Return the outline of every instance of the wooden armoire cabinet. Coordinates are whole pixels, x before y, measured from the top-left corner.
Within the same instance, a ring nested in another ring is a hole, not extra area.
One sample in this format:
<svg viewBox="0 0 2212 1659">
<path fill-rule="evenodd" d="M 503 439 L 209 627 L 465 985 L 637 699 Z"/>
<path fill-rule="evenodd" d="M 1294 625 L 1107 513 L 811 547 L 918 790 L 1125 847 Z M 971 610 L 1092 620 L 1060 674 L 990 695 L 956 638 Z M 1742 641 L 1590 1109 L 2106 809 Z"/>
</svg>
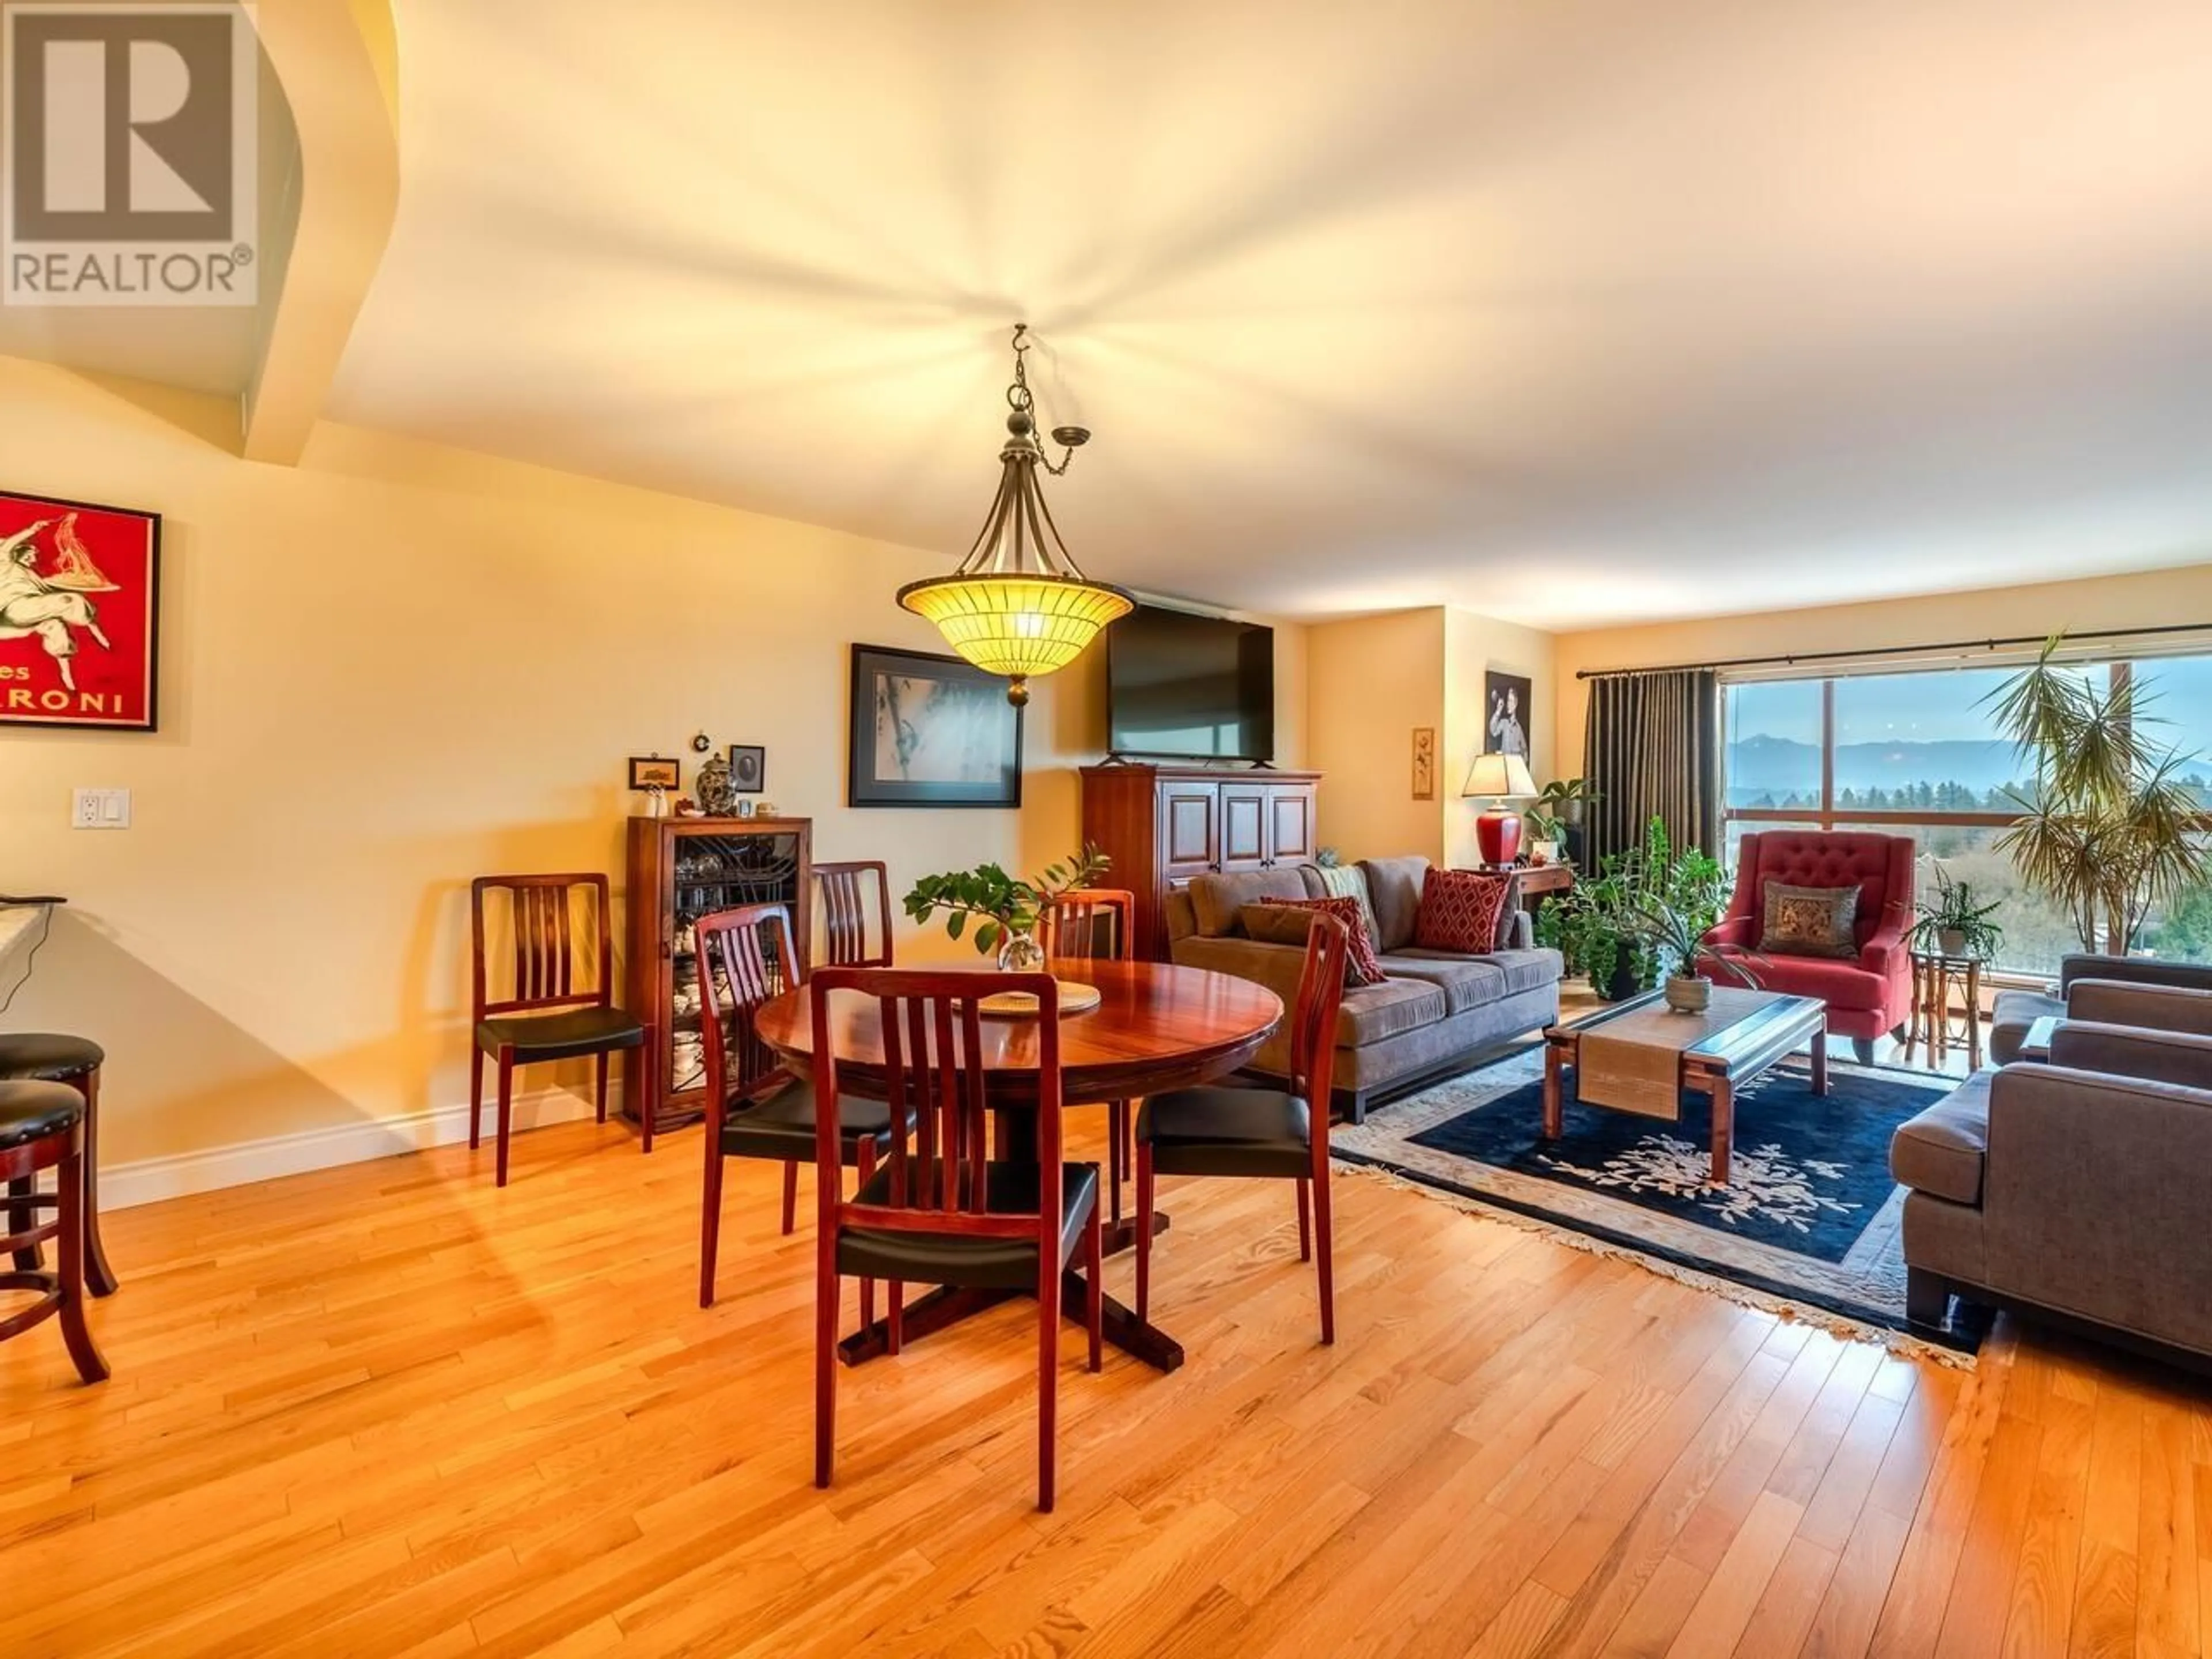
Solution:
<svg viewBox="0 0 2212 1659">
<path fill-rule="evenodd" d="M 1227 771 L 1192 766 L 1111 763 L 1082 769 L 1082 838 L 1106 853 L 1113 862 L 1105 884 L 1127 888 L 1136 895 L 1134 942 L 1140 955 L 1163 960 L 1168 954 L 1164 916 L 1167 895 L 1197 874 L 1258 870 L 1310 860 L 1315 854 L 1316 799 L 1320 774 L 1269 770 Z"/>
<path fill-rule="evenodd" d="M 636 1017 L 651 1021 L 654 1039 L 650 1049 L 634 1049 L 625 1057 L 624 1111 L 635 1117 L 652 1101 L 656 1133 L 697 1121 L 704 1115 L 704 1076 L 698 967 L 691 926 L 699 916 L 740 905 L 775 902 L 788 906 L 802 970 L 811 938 L 811 822 L 805 818 L 633 817 L 628 825 L 626 994 L 622 1005 Z"/>
</svg>

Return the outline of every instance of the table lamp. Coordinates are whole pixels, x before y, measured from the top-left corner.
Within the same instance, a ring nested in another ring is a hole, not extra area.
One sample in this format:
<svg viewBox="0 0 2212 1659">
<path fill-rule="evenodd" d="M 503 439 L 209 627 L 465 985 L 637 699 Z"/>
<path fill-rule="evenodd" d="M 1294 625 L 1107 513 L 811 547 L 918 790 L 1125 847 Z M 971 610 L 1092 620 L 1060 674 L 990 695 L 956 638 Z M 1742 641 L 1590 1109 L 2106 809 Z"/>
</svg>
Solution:
<svg viewBox="0 0 2212 1659">
<path fill-rule="evenodd" d="M 1501 802 L 1536 798 L 1540 793 L 1522 757 L 1502 753 L 1485 753 L 1475 757 L 1462 793 L 1463 797 Z M 1476 824 L 1477 845 L 1483 861 L 1491 866 L 1511 866 L 1517 860 L 1522 820 L 1517 813 L 1496 806 L 1478 815 Z"/>
</svg>

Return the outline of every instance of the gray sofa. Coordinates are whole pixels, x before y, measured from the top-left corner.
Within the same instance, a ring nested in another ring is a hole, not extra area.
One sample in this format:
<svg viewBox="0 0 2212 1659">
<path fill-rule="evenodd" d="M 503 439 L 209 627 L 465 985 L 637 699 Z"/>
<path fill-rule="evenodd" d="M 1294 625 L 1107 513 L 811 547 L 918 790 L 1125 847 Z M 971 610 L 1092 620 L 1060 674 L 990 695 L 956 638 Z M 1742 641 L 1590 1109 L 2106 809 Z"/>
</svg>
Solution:
<svg viewBox="0 0 2212 1659">
<path fill-rule="evenodd" d="M 1911 1320 L 1940 1326 L 1954 1294 L 1970 1302 L 2029 1308 L 2132 1346 L 2212 1361 L 2212 1255 L 2204 1249 L 2207 1179 L 2212 1173 L 2212 1036 L 2070 1019 L 2056 1028 L 2049 1064 L 2017 1063 L 1982 1073 L 1898 1130 L 1891 1146 L 1892 1173 L 1908 1190 L 1902 1218 Z"/>
<path fill-rule="evenodd" d="M 1994 1000 L 1989 1049 L 1994 1064 L 2007 1065 L 2019 1059 L 2022 1045 L 2036 1019 L 2046 1017 L 2106 1020 L 2107 1014 L 2070 1010 L 2069 1004 L 2081 981 L 2097 981 L 2100 988 L 2090 994 L 2109 1006 L 2112 987 L 2149 986 L 2199 992 L 2212 997 L 2212 967 L 2162 959 L 2075 952 L 2063 958 L 2057 996 L 2027 989 L 2001 991 Z"/>
<path fill-rule="evenodd" d="M 1562 963 L 1559 951 L 1532 947 L 1530 920 L 1516 905 L 1509 905 L 1495 949 L 1473 957 L 1418 949 L 1412 941 L 1427 860 L 1411 857 L 1367 861 L 1358 866 L 1374 920 L 1376 949 L 1389 979 L 1378 986 L 1347 988 L 1340 1012 L 1334 1076 L 1336 1105 L 1358 1122 L 1376 1101 L 1466 1069 L 1491 1049 L 1557 1021 Z M 1240 915 L 1243 907 L 1267 897 L 1305 898 L 1328 896 L 1324 873 L 1310 865 L 1236 874 L 1200 876 L 1168 899 L 1166 919 L 1171 959 L 1179 963 L 1223 971 L 1267 985 L 1290 1003 L 1295 998 L 1304 952 L 1299 945 L 1265 942 L 1249 936 Z M 1287 1026 L 1257 1055 L 1252 1069 L 1277 1076 L 1288 1071 Z"/>
</svg>

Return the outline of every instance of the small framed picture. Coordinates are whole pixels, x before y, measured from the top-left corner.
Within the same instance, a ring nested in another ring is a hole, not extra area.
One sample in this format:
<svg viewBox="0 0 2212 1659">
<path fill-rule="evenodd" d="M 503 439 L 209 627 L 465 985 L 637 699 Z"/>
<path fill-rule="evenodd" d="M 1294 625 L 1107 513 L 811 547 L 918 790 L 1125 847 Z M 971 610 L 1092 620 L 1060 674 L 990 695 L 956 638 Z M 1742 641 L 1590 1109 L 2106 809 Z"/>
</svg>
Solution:
<svg viewBox="0 0 2212 1659">
<path fill-rule="evenodd" d="M 728 750 L 728 766 L 734 792 L 742 794 L 758 794 L 764 788 L 765 750 L 763 746 L 733 744 Z"/>
<path fill-rule="evenodd" d="M 1428 801 L 1436 799 L 1436 732 L 1434 727 L 1422 726 L 1413 729 L 1412 798 L 1417 801 Z"/>
<path fill-rule="evenodd" d="M 681 763 L 678 759 L 653 756 L 644 757 L 631 757 L 629 760 L 629 787 L 635 791 L 658 788 L 672 792 L 680 787 Z"/>
</svg>

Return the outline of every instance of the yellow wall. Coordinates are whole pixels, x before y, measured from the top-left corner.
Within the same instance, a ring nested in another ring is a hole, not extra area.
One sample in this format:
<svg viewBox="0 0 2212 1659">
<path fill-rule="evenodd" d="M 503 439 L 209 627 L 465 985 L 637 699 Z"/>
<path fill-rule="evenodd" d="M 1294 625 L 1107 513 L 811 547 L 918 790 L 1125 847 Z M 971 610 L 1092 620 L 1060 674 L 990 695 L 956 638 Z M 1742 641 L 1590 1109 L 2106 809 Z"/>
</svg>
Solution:
<svg viewBox="0 0 2212 1659">
<path fill-rule="evenodd" d="M 2212 622 L 2212 563 L 2171 570 L 1867 603 L 1562 634 L 1555 641 L 1558 764 L 1562 774 L 1579 773 L 1583 762 L 1588 686 L 1576 678 L 1577 671 L 1695 663 L 1797 652 L 1879 651 L 1960 640 L 1998 638 Z"/>
<path fill-rule="evenodd" d="M 1534 707 L 1528 712 L 1534 770 L 1540 782 L 1553 755 L 1553 641 L 1547 634 L 1455 608 L 1432 607 L 1385 613 L 1313 626 L 1309 631 L 1311 758 L 1326 776 L 1320 795 L 1319 836 L 1348 859 L 1411 854 L 1461 866 L 1474 862 L 1474 806 L 1458 793 L 1485 736 L 1484 676 L 1490 669 L 1530 678 Z M 1438 744 L 1436 799 L 1416 802 L 1412 793 L 1412 733 L 1419 726 L 1436 729 Z"/>
<path fill-rule="evenodd" d="M 1317 834 L 1321 845 L 1335 847 L 1347 862 L 1365 857 L 1419 854 L 1437 861 L 1443 854 L 1441 801 L 1451 787 L 1447 761 L 1438 762 L 1437 801 L 1416 802 L 1412 795 L 1412 744 L 1414 727 L 1431 727 L 1444 739 L 1446 639 L 1443 611 L 1431 608 L 1376 615 L 1316 626 L 1307 630 L 1310 750 L 1312 764 L 1325 775 L 1318 793 Z"/>
<path fill-rule="evenodd" d="M 920 873 L 996 858 L 1033 867 L 1073 849 L 1079 824 L 1075 766 L 1104 748 L 1100 654 L 1038 686 L 1029 718 L 1025 810 L 856 811 L 842 808 L 848 645 L 854 640 L 934 648 L 933 632 L 891 603 L 896 586 L 946 564 L 945 556 L 325 423 L 296 470 L 235 459 L 236 410 L 217 401 L 134 388 L 127 398 L 45 366 L 0 359 L 0 439 L 9 487 L 164 514 L 161 731 L 139 736 L 0 728 L 0 885 L 71 897 L 5 1025 L 80 1030 L 110 1048 L 101 1161 L 112 1165 L 455 1107 L 466 1099 L 466 880 L 488 871 L 620 868 L 626 755 L 682 754 L 691 732 L 768 746 L 767 798 L 815 821 L 817 856 L 886 858 L 897 890 Z M 1304 758 L 1303 630 L 1279 629 L 1279 744 L 1286 763 Z M 82 785 L 131 788 L 135 825 L 123 833 L 68 828 L 71 789 Z"/>
<path fill-rule="evenodd" d="M 1475 817 L 1484 803 L 1467 801 L 1459 793 L 1474 757 L 1483 751 L 1487 736 L 1486 673 L 1492 671 L 1529 678 L 1532 705 L 1522 712 L 1529 735 L 1531 773 L 1540 785 L 1549 779 L 1554 751 L 1553 637 L 1547 633 L 1459 609 L 1446 611 L 1445 760 L 1440 778 L 1445 861 L 1462 867 L 1480 862 L 1474 836 Z"/>
</svg>

